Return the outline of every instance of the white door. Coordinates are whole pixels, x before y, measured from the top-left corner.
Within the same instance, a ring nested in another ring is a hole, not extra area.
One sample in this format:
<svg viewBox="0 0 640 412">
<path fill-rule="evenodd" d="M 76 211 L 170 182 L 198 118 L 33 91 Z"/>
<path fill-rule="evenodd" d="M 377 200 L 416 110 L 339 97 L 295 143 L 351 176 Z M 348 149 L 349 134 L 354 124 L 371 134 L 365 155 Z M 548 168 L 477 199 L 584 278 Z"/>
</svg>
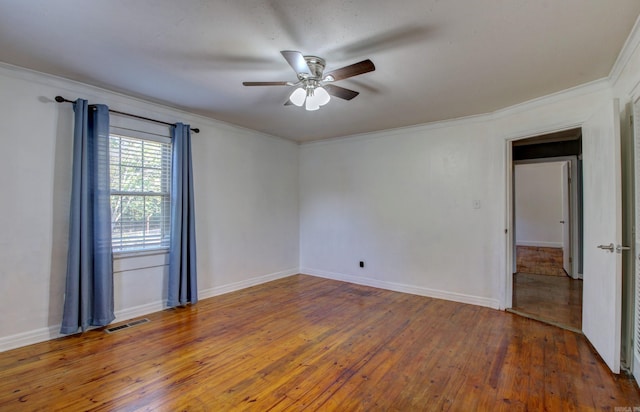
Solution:
<svg viewBox="0 0 640 412">
<path fill-rule="evenodd" d="M 619 374 L 620 367 L 621 321 L 621 275 L 622 265 L 621 254 L 616 252 L 616 247 L 621 241 L 621 176 L 619 112 L 618 101 L 616 100 L 598 110 L 583 126 L 583 188 L 584 234 L 583 321 L 583 332 L 612 371 Z"/>
<path fill-rule="evenodd" d="M 570 213 L 571 208 L 570 201 L 570 188 L 569 184 L 570 174 L 570 163 L 566 160 L 562 165 L 561 180 L 562 178 L 562 219 L 560 223 L 562 227 L 563 268 L 568 275 L 572 276 L 571 257 L 571 249 L 570 224 L 571 220 Z"/>
</svg>

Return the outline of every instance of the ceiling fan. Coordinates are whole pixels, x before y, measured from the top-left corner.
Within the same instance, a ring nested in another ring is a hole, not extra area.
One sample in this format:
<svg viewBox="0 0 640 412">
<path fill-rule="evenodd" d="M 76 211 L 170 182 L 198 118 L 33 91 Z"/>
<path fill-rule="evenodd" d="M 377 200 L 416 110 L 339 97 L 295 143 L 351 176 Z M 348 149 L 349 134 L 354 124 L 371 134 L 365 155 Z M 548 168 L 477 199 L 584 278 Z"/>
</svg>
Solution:
<svg viewBox="0 0 640 412">
<path fill-rule="evenodd" d="M 298 79 L 296 82 L 286 81 L 262 82 L 243 82 L 243 86 L 297 86 L 290 96 L 285 105 L 305 106 L 308 111 L 318 110 L 320 106 L 327 104 L 332 96 L 347 100 L 355 99 L 359 92 L 334 85 L 333 82 L 345 79 L 376 70 L 373 62 L 368 59 L 323 74 L 326 63 L 324 59 L 316 56 L 304 56 L 300 51 L 280 51 L 283 56 L 296 73 Z"/>
</svg>

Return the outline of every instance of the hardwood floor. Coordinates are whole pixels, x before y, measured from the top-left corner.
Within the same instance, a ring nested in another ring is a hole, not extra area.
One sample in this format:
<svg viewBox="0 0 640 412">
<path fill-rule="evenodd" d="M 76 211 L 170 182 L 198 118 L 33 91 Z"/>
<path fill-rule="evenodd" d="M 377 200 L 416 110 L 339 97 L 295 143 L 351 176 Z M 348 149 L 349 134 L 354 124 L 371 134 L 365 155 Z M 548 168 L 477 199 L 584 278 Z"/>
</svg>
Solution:
<svg viewBox="0 0 640 412">
<path fill-rule="evenodd" d="M 562 277 L 521 273 L 515 273 L 513 284 L 513 300 L 512 305 L 514 310 L 534 317 L 541 320 L 572 328 L 578 331 L 582 331 L 582 280 L 573 279 L 567 276 Z"/>
<path fill-rule="evenodd" d="M 543 247 L 526 246 L 518 245 L 516 248 L 516 271 L 519 273 L 538 274 L 564 277 L 568 275 L 563 268 L 563 252 L 562 248 Z"/>
<path fill-rule="evenodd" d="M 640 390 L 631 378 L 611 374 L 582 335 L 500 311 L 307 276 L 298 275 L 209 299 L 191 307 L 165 311 L 146 316 L 152 321 L 110 335 L 98 330 L 0 353 L 0 410 L 207 411 L 242 410 L 363 410 L 405 411 L 422 410 L 491 411 L 540 410 L 612 410 L 616 407 L 640 406 Z"/>
<path fill-rule="evenodd" d="M 517 246 L 516 258 L 517 272 L 513 279 L 513 293 L 512 312 L 576 331 L 582 331 L 582 280 L 577 280 L 568 276 L 563 268 L 563 252 L 561 248 Z"/>
</svg>

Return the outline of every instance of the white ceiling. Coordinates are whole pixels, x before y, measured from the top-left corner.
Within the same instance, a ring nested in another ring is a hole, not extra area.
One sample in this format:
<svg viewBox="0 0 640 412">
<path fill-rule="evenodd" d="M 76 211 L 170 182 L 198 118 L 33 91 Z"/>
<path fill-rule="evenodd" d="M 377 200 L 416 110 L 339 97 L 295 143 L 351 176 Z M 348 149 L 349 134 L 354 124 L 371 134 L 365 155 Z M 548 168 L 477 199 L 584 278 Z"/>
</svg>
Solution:
<svg viewBox="0 0 640 412">
<path fill-rule="evenodd" d="M 318 0 L 314 1 L 292 0 L 122 0 L 100 1 L 74 0 L 0 0 L 0 61 L 88 83 L 300 142 L 410 125 L 485 113 L 601 78 L 608 75 L 640 11 L 640 0 Z M 280 54 L 280 50 L 295 50 L 327 59 L 327 71 L 370 58 L 376 66 L 376 71 L 336 83 L 361 93 L 353 101 L 334 99 L 315 113 L 301 108 L 283 105 L 292 89 L 288 87 L 242 87 L 242 81 L 296 81 L 296 75 Z"/>
</svg>

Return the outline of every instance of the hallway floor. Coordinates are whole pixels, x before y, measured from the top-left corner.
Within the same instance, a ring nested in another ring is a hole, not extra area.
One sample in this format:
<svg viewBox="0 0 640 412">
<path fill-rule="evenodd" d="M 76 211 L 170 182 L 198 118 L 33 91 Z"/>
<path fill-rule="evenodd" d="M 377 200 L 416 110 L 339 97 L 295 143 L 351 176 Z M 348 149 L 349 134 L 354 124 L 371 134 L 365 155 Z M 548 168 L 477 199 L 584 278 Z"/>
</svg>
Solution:
<svg viewBox="0 0 640 412">
<path fill-rule="evenodd" d="M 581 332 L 582 324 L 582 280 L 577 280 L 568 276 L 562 267 L 562 249 L 517 246 L 517 268 L 518 272 L 513 275 L 513 298 L 512 311 L 542 321 Z"/>
<path fill-rule="evenodd" d="M 576 280 L 566 276 L 562 277 L 536 274 L 516 273 L 514 278 L 513 310 L 545 322 L 581 331 L 582 325 L 582 280 Z"/>
<path fill-rule="evenodd" d="M 525 273 L 545 275 L 556 276 L 568 276 L 563 267 L 563 250 L 560 248 L 527 246 L 516 246 L 516 273 Z"/>
</svg>

